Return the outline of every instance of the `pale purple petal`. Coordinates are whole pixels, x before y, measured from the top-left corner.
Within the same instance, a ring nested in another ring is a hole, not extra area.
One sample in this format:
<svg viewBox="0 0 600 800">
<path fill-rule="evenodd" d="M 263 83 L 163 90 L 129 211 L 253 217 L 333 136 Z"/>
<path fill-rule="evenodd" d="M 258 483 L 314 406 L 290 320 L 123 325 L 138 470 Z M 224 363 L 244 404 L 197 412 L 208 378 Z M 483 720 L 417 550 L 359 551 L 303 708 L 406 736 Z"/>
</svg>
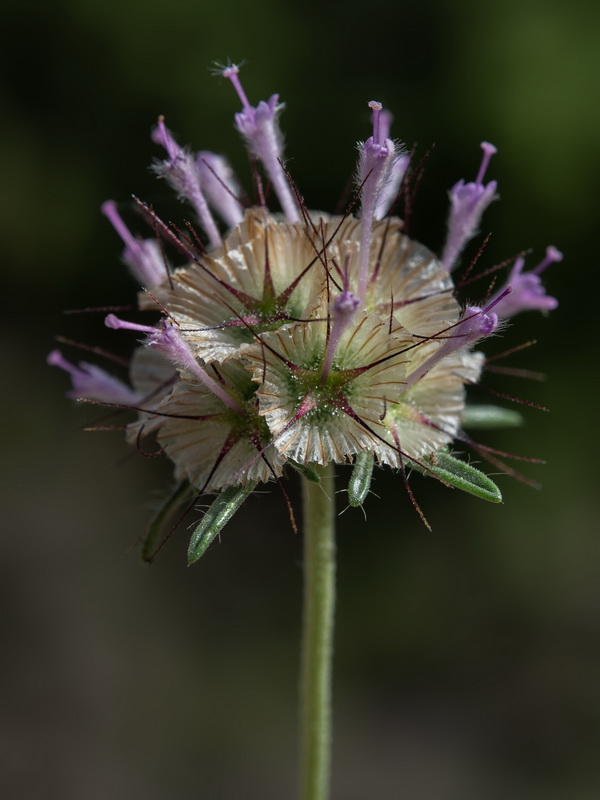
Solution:
<svg viewBox="0 0 600 800">
<path fill-rule="evenodd" d="M 241 192 L 232 168 L 226 158 L 211 152 L 204 151 L 197 154 L 196 162 L 200 180 L 200 185 L 208 201 L 229 227 L 234 227 L 243 220 L 243 208 L 239 199 Z"/>
<path fill-rule="evenodd" d="M 190 203 L 195 210 L 200 224 L 208 237 L 211 247 L 216 248 L 222 244 L 222 239 L 200 186 L 200 182 L 195 159 L 191 152 L 180 147 L 176 142 L 170 131 L 166 128 L 163 117 L 159 117 L 158 124 L 152 133 L 152 138 L 154 142 L 163 146 L 167 152 L 168 158 L 156 164 L 154 168 L 157 174 L 164 179 L 177 191 L 179 198 Z"/>
<path fill-rule="evenodd" d="M 91 399 L 103 402 L 130 405 L 136 405 L 140 400 L 140 395 L 120 380 L 94 365 L 86 362 L 80 362 L 78 367 L 66 360 L 58 350 L 53 350 L 47 358 L 47 363 L 60 368 L 70 374 L 72 385 L 72 389 L 67 392 L 67 397 L 82 399 Z"/>
<path fill-rule="evenodd" d="M 321 381 L 324 384 L 331 368 L 336 350 L 343 334 L 351 323 L 360 305 L 360 299 L 351 292 L 345 288 L 335 299 L 332 305 L 332 323 L 330 331 L 322 370 Z"/>
<path fill-rule="evenodd" d="M 410 156 L 407 154 L 398 154 L 394 160 L 389 178 L 381 190 L 375 206 L 374 219 L 379 220 L 383 219 L 389 211 L 397 196 L 410 162 Z M 389 110 L 380 108 L 379 112 L 373 111 L 374 115 L 378 113 L 378 133 L 379 141 L 385 141 L 390 138 L 393 116 Z"/>
<path fill-rule="evenodd" d="M 555 248 L 551 246 L 547 248 L 545 258 L 533 269 L 526 273 L 522 271 L 525 263 L 523 258 L 518 258 L 515 262 L 506 285 L 511 287 L 511 293 L 498 301 L 497 312 L 501 317 L 508 318 L 513 316 L 522 311 L 529 310 L 549 311 L 555 309 L 558 305 L 558 300 L 551 296 L 547 295 L 540 276 L 543 271 L 552 263 L 560 262 L 564 256 Z M 499 297 L 503 290 L 499 291 L 495 297 Z"/>
<path fill-rule="evenodd" d="M 384 219 L 396 199 L 410 162 L 410 155 L 399 155 L 395 160 L 392 166 L 391 173 L 387 182 L 382 188 L 376 203 L 374 214 L 374 219 L 379 220 Z"/>
<path fill-rule="evenodd" d="M 160 285 L 168 273 L 168 266 L 157 242 L 153 239 L 141 239 L 134 236 L 129 230 L 118 213 L 115 201 L 107 201 L 101 205 L 102 212 L 108 219 L 126 246 L 122 258 L 125 263 L 142 286 L 150 288 Z"/>
<path fill-rule="evenodd" d="M 484 186 L 482 182 L 492 155 L 496 152 L 496 147 L 484 141 L 481 145 L 484 153 L 476 181 L 467 183 L 461 180 L 451 189 L 450 194 L 451 207 L 448 222 L 448 230 L 446 242 L 441 260 L 445 267 L 451 271 L 457 265 L 458 259 L 465 246 L 478 232 L 481 218 L 485 210 L 497 197 L 496 190 L 497 184 L 494 180 Z"/>
<path fill-rule="evenodd" d="M 358 296 L 364 304 L 369 276 L 368 272 L 371 261 L 370 254 L 373 223 L 378 202 L 384 189 L 391 179 L 394 164 L 396 160 L 396 146 L 390 138 L 380 141 L 379 113 L 382 105 L 372 100 L 369 104 L 373 111 L 373 136 L 360 146 L 360 151 L 357 178 L 359 185 L 362 185 L 361 198 L 361 229 L 360 252 L 358 284 Z"/>
<path fill-rule="evenodd" d="M 299 220 L 298 208 L 282 167 L 283 157 L 283 139 L 277 118 L 284 106 L 278 103 L 278 94 L 272 95 L 268 101 L 260 101 L 256 107 L 251 106 L 244 91 L 238 76 L 239 68 L 234 65 L 223 71 L 223 76 L 230 79 L 242 103 L 242 111 L 235 114 L 235 125 L 244 139 L 251 153 L 261 160 L 270 179 L 288 221 L 295 222 Z"/>
</svg>

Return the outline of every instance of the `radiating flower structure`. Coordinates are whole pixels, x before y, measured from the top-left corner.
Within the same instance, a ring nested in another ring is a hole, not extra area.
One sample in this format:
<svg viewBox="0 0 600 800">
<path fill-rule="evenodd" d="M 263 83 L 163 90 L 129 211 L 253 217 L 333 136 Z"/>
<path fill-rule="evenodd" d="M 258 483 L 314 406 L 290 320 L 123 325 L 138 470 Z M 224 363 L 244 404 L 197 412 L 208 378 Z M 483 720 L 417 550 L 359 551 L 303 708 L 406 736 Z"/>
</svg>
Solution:
<svg viewBox="0 0 600 800">
<path fill-rule="evenodd" d="M 359 504 L 365 496 L 373 462 L 402 471 L 410 467 L 495 501 L 500 493 L 486 476 L 449 454 L 466 418 L 465 385 L 478 382 L 485 358 L 474 346 L 498 332 L 499 322 L 527 308 L 552 309 L 557 301 L 546 296 L 539 273 L 562 255 L 550 247 L 544 262 L 527 274 L 518 258 L 508 280 L 483 307 L 460 305 L 451 275 L 468 241 L 476 235 L 484 209 L 496 198 L 496 182 L 482 183 L 495 147 L 483 142 L 484 158 L 474 183 L 458 182 L 451 191 L 448 237 L 441 259 L 405 234 L 403 220 L 387 213 L 401 195 L 412 165 L 403 147 L 390 137 L 391 115 L 372 100 L 373 132 L 359 148 L 356 193 L 345 215 L 333 216 L 308 210 L 284 166 L 278 95 L 252 107 L 242 87 L 236 66 L 222 70 L 237 92 L 243 107 L 234 119 L 253 160 L 259 204 L 245 208 L 239 183 L 224 156 L 181 148 L 161 117 L 152 137 L 167 153 L 153 168 L 194 211 L 196 219 L 179 227 L 168 226 L 142 202 L 138 205 L 152 224 L 154 235 L 142 240 L 129 231 L 111 200 L 102 209 L 125 244 L 124 260 L 144 290 L 138 297 L 143 324 L 108 315 L 107 326 L 144 336 L 131 364 L 132 389 L 93 365 L 73 366 L 55 350 L 48 360 L 72 374 L 72 395 L 135 411 L 138 418 L 128 426 L 128 438 L 139 445 L 149 435 L 174 463 L 177 481 L 196 493 L 225 493 L 235 504 L 260 482 L 280 479 L 287 464 L 311 476 L 311 465 L 355 462 L 354 485 L 365 474 L 364 490 L 350 492 L 350 503 Z M 259 165 L 282 209 L 277 213 L 267 209 Z M 185 257 L 184 265 L 173 270 L 164 249 Z M 488 419 L 506 420 L 499 411 L 488 407 Z"/>
</svg>

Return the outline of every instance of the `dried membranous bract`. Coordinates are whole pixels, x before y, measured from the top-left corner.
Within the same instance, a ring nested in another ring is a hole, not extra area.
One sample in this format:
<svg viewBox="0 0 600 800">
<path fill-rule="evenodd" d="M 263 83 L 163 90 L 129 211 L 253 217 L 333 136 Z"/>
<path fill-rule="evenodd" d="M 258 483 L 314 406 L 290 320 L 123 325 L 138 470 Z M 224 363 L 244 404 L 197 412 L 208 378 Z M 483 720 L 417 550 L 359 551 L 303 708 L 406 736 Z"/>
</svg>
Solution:
<svg viewBox="0 0 600 800">
<path fill-rule="evenodd" d="M 388 465 L 405 477 L 413 468 L 488 499 L 499 500 L 499 492 L 487 476 L 451 454 L 454 441 L 471 441 L 463 429 L 469 424 L 507 423 L 514 415 L 492 406 L 466 408 L 464 385 L 478 383 L 485 359 L 480 349 L 506 319 L 525 309 L 552 310 L 557 301 L 545 293 L 539 273 L 562 255 L 552 247 L 536 268 L 524 273 L 522 257 L 516 260 L 504 286 L 495 285 L 482 305 L 461 306 L 451 276 L 467 243 L 478 233 L 482 213 L 496 197 L 496 182 L 484 182 L 494 147 L 485 142 L 480 170 L 473 182 L 460 181 L 451 189 L 447 241 L 440 257 L 406 235 L 402 219 L 391 214 L 415 169 L 405 149 L 390 137 L 391 115 L 372 100 L 373 133 L 359 148 L 355 193 L 339 217 L 309 210 L 284 167 L 278 95 L 253 107 L 248 101 L 235 66 L 224 69 L 243 105 L 234 122 L 251 155 L 259 202 L 252 208 L 224 156 L 180 147 L 161 117 L 152 137 L 165 153 L 153 168 L 193 210 L 193 221 L 176 227 L 163 223 L 152 209 L 138 203 L 153 231 L 146 240 L 131 234 L 112 201 L 102 209 L 125 244 L 123 259 L 141 286 L 136 321 L 109 314 L 105 325 L 142 340 L 132 359 L 129 386 L 91 363 L 72 364 L 55 350 L 48 360 L 72 374 L 71 395 L 134 411 L 137 417 L 127 427 L 128 440 L 139 447 L 150 436 L 174 464 L 177 481 L 192 493 L 223 493 L 234 503 L 261 482 L 280 479 L 288 465 L 318 480 L 314 465 L 355 463 L 349 501 L 359 505 L 367 491 L 373 464 Z M 263 198 L 275 195 L 280 210 L 270 210 Z"/>
</svg>

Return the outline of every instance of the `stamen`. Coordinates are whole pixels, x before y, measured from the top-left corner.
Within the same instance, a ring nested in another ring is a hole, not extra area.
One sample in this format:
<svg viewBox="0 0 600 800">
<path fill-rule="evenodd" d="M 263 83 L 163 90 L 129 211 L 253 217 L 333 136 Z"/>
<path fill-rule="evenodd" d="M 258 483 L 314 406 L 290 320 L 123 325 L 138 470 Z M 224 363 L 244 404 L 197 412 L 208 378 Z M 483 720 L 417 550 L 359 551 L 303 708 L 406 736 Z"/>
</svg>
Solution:
<svg viewBox="0 0 600 800">
<path fill-rule="evenodd" d="M 564 256 L 560 251 L 553 246 L 549 246 L 546 251 L 546 256 L 532 271 L 533 274 L 538 275 L 542 273 L 550 264 L 562 261 Z"/>
<path fill-rule="evenodd" d="M 151 288 L 159 285 L 168 273 L 168 267 L 165 262 L 160 248 L 155 240 L 151 239 L 142 240 L 134 236 L 129 230 L 118 213 L 116 203 L 110 200 L 102 204 L 101 211 L 107 218 L 125 245 L 123 260 L 142 285 Z"/>
<path fill-rule="evenodd" d="M 129 230 L 118 213 L 115 201 L 110 200 L 103 203 L 101 207 L 101 211 L 108 219 L 128 249 L 133 249 L 139 245 L 139 240 L 134 237 Z"/>
<path fill-rule="evenodd" d="M 373 140 L 376 144 L 380 144 L 380 115 L 383 108 L 382 104 L 377 101 L 369 101 L 368 106 L 373 110 Z"/>
<path fill-rule="evenodd" d="M 481 185 L 490 162 L 492 156 L 497 153 L 497 148 L 489 142 L 482 142 L 481 147 L 484 153 L 478 174 L 476 180 L 476 185 Z"/>
<path fill-rule="evenodd" d="M 135 323 L 123 320 L 122 320 L 113 314 L 108 314 L 105 319 L 105 326 L 117 330 L 121 329 L 126 330 L 138 331 L 149 335 L 153 334 L 156 330 L 154 327 Z"/>
<path fill-rule="evenodd" d="M 250 109 L 251 107 L 245 92 L 238 77 L 239 71 L 239 65 L 231 65 L 224 70 L 223 71 L 223 77 L 228 78 L 234 87 L 242 104 L 245 109 Z"/>
</svg>

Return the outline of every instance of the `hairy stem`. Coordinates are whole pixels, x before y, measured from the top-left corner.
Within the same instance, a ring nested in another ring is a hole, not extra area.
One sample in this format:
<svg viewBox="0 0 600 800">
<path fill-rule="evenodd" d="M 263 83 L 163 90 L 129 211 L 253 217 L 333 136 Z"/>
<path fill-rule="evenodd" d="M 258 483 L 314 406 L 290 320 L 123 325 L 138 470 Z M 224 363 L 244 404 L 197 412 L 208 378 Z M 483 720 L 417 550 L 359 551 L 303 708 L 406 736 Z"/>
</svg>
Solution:
<svg viewBox="0 0 600 800">
<path fill-rule="evenodd" d="M 321 480 L 319 484 L 303 479 L 304 540 L 304 605 L 301 672 L 301 765 L 302 771 L 301 800 L 327 800 L 329 793 L 331 749 L 331 686 L 335 597 L 335 518 L 334 463 L 324 467 L 317 467 Z"/>
</svg>

